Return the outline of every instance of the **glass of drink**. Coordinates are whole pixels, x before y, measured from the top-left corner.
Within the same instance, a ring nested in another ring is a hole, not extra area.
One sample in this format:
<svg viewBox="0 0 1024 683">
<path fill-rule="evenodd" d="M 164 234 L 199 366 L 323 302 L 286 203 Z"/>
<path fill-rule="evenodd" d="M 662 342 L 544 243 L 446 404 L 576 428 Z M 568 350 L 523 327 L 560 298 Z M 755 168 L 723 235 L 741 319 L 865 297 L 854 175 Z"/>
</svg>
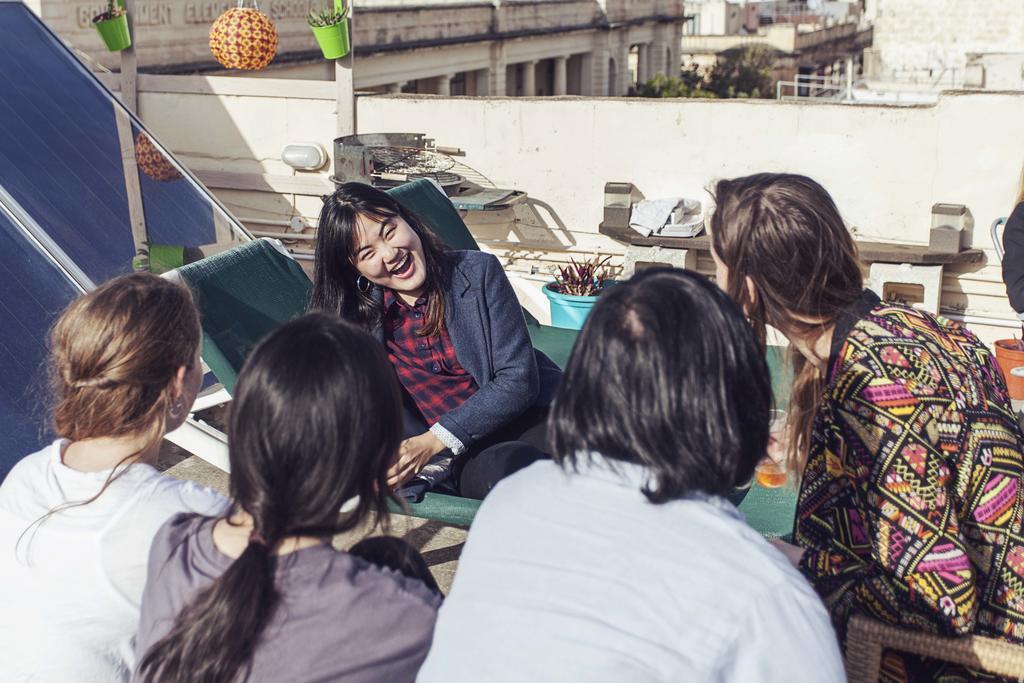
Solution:
<svg viewBox="0 0 1024 683">
<path fill-rule="evenodd" d="M 755 466 L 755 478 L 758 484 L 766 488 L 777 488 L 786 484 L 788 477 L 785 461 L 785 438 L 786 412 L 782 410 L 771 410 L 770 415 L 770 430 L 769 443 L 766 456 Z"/>
</svg>

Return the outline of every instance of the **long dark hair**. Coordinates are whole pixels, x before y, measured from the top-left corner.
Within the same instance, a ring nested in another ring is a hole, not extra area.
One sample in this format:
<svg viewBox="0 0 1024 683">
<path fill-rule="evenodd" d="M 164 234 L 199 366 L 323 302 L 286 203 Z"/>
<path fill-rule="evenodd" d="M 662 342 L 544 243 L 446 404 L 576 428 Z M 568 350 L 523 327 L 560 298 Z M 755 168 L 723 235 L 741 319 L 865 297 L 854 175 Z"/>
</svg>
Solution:
<svg viewBox="0 0 1024 683">
<path fill-rule="evenodd" d="M 371 519 L 386 525 L 389 490 L 386 472 L 398 449 L 401 432 L 399 387 L 382 347 L 366 332 L 333 316 L 309 313 L 277 329 L 253 350 L 239 375 L 229 423 L 230 486 L 234 512 L 244 511 L 254 518 L 254 540 L 213 584 L 201 592 L 177 617 L 171 630 L 144 655 L 139 670 L 143 681 L 186 683 L 234 681 L 249 665 L 262 634 L 280 601 L 274 582 L 276 559 L 273 550 L 282 538 L 299 535 L 326 537 L 355 528 Z M 344 502 L 357 501 L 350 511 L 339 513 Z"/>
<path fill-rule="evenodd" d="M 648 269 L 606 291 L 593 309 L 575 346 L 549 417 L 552 453 L 557 461 L 571 468 L 593 451 L 611 459 L 644 465 L 652 475 L 643 492 L 653 503 L 661 503 L 695 491 L 722 495 L 751 478 L 755 464 L 766 452 L 772 396 L 767 364 L 752 331 L 738 307 L 722 291 L 702 277 L 684 270 Z"/>
<path fill-rule="evenodd" d="M 863 274 L 854 242 L 828 192 L 816 181 L 802 175 L 764 173 L 718 182 L 714 191 L 716 206 L 711 222 L 711 235 L 716 255 L 729 268 L 728 294 L 741 305 L 763 345 L 768 324 L 782 332 L 815 338 L 836 322 L 841 312 L 858 299 L 863 289 Z M 803 471 L 812 427 L 823 390 L 823 374 L 791 344 L 787 355 L 795 373 L 788 411 L 788 459 L 796 471 Z M 748 277 L 753 284 L 753 293 L 746 286 Z"/>
<path fill-rule="evenodd" d="M 342 185 L 326 199 L 320 213 L 315 253 L 314 282 L 310 310 L 334 313 L 369 330 L 379 325 L 382 312 L 372 296 L 372 288 L 364 292 L 357 285 L 359 273 L 354 264 L 357 217 L 361 214 L 381 223 L 396 216 L 405 220 L 421 241 L 426 265 L 425 295 L 428 301 L 423 327 L 418 332 L 422 335 L 435 335 L 443 328 L 445 310 L 444 293 L 448 286 L 447 249 L 414 213 L 404 208 L 385 192 L 364 183 L 350 182 Z"/>
</svg>

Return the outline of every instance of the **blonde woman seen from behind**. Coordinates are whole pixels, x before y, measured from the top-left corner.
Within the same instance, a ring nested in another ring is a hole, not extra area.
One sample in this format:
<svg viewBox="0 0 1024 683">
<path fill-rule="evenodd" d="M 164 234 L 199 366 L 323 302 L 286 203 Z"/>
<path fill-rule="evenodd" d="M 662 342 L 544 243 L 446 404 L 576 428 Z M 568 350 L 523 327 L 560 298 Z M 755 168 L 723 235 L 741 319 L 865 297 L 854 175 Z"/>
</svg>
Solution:
<svg viewBox="0 0 1024 683">
<path fill-rule="evenodd" d="M 181 511 L 216 512 L 225 501 L 212 491 L 160 475 L 154 467 L 163 435 L 183 424 L 201 384 L 198 316 L 187 289 L 141 272 L 112 280 L 70 304 L 51 331 L 50 365 L 54 406 L 53 429 L 60 439 L 19 461 L 0 487 L 0 615 L 0 640 L 6 645 L 0 661 L 0 681 L 127 681 L 134 665 L 132 642 L 136 629 L 150 543 L 161 523 Z"/>
</svg>

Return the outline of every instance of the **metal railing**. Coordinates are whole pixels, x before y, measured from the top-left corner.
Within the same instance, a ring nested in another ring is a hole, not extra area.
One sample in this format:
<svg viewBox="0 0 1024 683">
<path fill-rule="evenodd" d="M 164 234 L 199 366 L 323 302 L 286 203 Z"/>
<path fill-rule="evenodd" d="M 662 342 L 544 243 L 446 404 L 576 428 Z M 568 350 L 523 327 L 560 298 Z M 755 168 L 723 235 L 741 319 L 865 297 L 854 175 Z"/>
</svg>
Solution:
<svg viewBox="0 0 1024 683">
<path fill-rule="evenodd" d="M 799 74 L 794 81 L 780 81 L 776 83 L 776 98 L 780 100 L 813 98 L 833 100 L 853 100 L 852 90 L 862 81 L 854 81 L 851 75 L 839 73 L 828 76 L 823 76 L 807 74 Z"/>
<path fill-rule="evenodd" d="M 930 89 L 949 88 L 956 89 L 964 86 L 964 72 L 956 67 L 943 67 L 939 69 L 904 69 L 890 71 L 874 76 L 871 80 L 880 82 L 921 87 Z"/>
</svg>

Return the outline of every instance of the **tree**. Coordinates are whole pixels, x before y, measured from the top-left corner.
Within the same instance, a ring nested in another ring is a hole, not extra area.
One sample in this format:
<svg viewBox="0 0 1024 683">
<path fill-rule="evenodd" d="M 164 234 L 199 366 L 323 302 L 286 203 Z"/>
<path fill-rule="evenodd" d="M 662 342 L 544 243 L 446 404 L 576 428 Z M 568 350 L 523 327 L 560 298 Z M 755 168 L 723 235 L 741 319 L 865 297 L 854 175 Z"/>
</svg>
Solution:
<svg viewBox="0 0 1024 683">
<path fill-rule="evenodd" d="M 767 45 L 752 45 L 722 53 L 712 70 L 706 88 L 722 98 L 747 97 L 755 98 L 770 97 L 773 84 L 772 79 L 772 72 L 776 59 L 776 51 Z"/>
<path fill-rule="evenodd" d="M 678 98 L 682 97 L 695 98 L 714 98 L 715 94 L 703 89 L 698 85 L 687 83 L 682 77 L 668 76 L 659 73 L 645 83 L 641 84 L 637 89 L 636 94 L 641 97 L 658 98 Z"/>
</svg>

